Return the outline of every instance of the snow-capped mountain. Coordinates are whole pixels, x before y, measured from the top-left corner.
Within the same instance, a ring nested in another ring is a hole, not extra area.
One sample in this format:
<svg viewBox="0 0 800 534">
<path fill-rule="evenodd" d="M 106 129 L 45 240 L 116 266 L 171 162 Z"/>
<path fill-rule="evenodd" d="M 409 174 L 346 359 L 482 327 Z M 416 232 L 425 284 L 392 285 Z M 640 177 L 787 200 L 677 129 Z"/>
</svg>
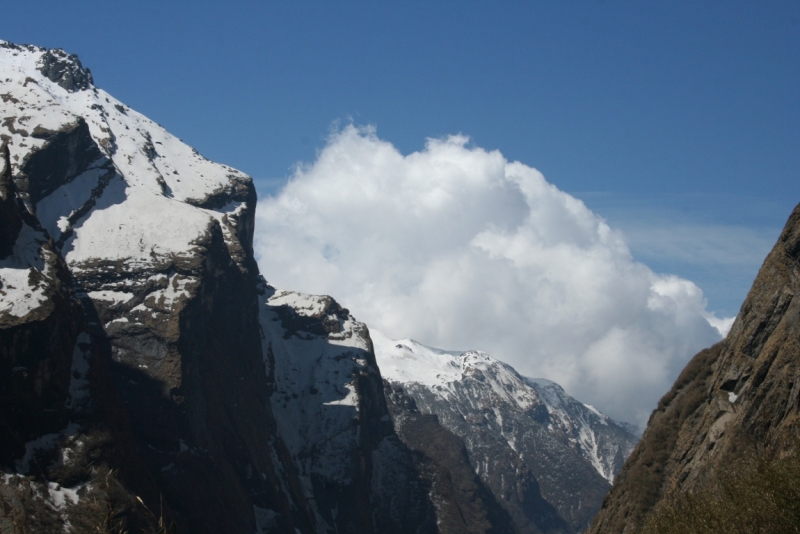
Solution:
<svg viewBox="0 0 800 534">
<path fill-rule="evenodd" d="M 570 396 L 557 384 L 547 380 L 522 377 L 513 368 L 489 355 L 478 351 L 457 352 L 434 349 L 408 339 L 393 340 L 374 330 L 372 334 L 377 360 L 384 378 L 388 382 L 389 400 L 405 397 L 414 402 L 394 402 L 390 409 L 402 440 L 409 408 L 422 414 L 434 414 L 441 425 L 463 440 L 471 463 L 482 481 L 509 513 L 520 531 L 532 530 L 575 532 L 583 530 L 597 511 L 614 477 L 637 442 L 637 437 L 624 427 L 590 406 L 581 403 Z M 542 500 L 537 500 L 533 482 L 522 482 L 521 472 L 537 483 Z M 548 506 L 552 507 L 554 517 L 541 512 Z"/>
<path fill-rule="evenodd" d="M 435 518 L 429 499 L 414 470 L 409 451 L 396 437 L 383 397 L 382 382 L 366 325 L 357 321 L 331 297 L 311 295 L 276 289 L 263 283 L 259 287 L 263 350 L 273 374 L 274 389 L 270 398 L 279 436 L 287 447 L 318 532 L 435 532 Z"/>
<path fill-rule="evenodd" d="M 367 331 L 331 299 L 276 291 L 261 278 L 251 252 L 256 194 L 248 175 L 207 160 L 164 129 L 93 85 L 92 74 L 67 52 L 0 42 L 0 317 L 0 493 L 5 504 L 0 519 L 28 532 L 157 531 L 159 520 L 174 521 L 181 532 L 408 532 L 436 528 L 429 501 L 412 470 L 410 455 L 394 434 Z"/>
<path fill-rule="evenodd" d="M 630 438 L 606 417 L 570 398 L 555 384 L 524 379 L 509 367 L 480 352 L 449 353 L 375 335 L 382 361 L 377 360 L 369 330 L 331 298 L 275 289 L 259 274 L 252 248 L 256 195 L 251 179 L 240 171 L 209 161 L 155 123 L 94 86 L 92 75 L 73 54 L 0 42 L 0 407 L 0 523 L 21 532 L 159 532 L 159 524 L 175 522 L 178 532 L 285 533 L 577 532 L 598 506 Z"/>
</svg>

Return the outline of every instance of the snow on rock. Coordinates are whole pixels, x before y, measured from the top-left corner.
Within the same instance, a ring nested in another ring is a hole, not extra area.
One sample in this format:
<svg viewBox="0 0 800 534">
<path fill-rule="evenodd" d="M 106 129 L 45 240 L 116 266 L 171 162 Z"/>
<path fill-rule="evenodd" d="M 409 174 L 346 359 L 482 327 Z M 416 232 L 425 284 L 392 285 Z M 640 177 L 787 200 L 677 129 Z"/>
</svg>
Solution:
<svg viewBox="0 0 800 534">
<path fill-rule="evenodd" d="M 603 443 L 609 439 L 601 432 L 610 426 L 624 428 L 592 406 L 580 403 L 566 393 L 562 387 L 554 382 L 544 379 L 524 378 L 525 382 L 536 391 L 547 407 L 552 426 L 580 448 L 585 458 L 589 460 L 598 473 L 611 483 L 618 470 L 622 467 L 619 458 L 626 458 L 632 450 L 635 440 L 618 444 L 612 443 Z"/>
<path fill-rule="evenodd" d="M 375 347 L 381 373 L 384 378 L 398 383 L 411 382 L 417 382 L 431 387 L 436 386 L 444 387 L 448 383 L 462 379 L 462 364 L 459 357 L 463 353 L 455 351 L 444 351 L 427 347 L 411 339 L 392 340 L 373 328 L 370 334 Z"/>
<path fill-rule="evenodd" d="M 39 200 L 36 206 L 37 217 L 50 235 L 57 239 L 70 228 L 71 224 L 69 218 L 84 206 L 98 188 L 102 186 L 101 180 L 110 170 L 108 164 L 109 160 L 101 159 L 94 162 L 92 166 L 69 182 L 61 186 L 48 196 Z M 124 182 L 118 175 L 115 185 L 124 200 Z M 108 195 L 104 201 L 108 201 L 112 195 Z"/>
<path fill-rule="evenodd" d="M 588 525 L 614 477 L 635 445 L 637 437 L 592 407 L 583 404 L 568 395 L 559 385 L 547 380 L 522 377 L 510 366 L 481 351 L 448 351 L 430 348 L 412 340 L 393 340 L 372 329 L 376 358 L 383 377 L 413 400 L 414 409 L 436 416 L 439 423 L 463 440 L 476 473 L 514 518 L 520 528 L 525 528 L 525 493 L 512 483 L 530 474 L 536 479 L 543 498 L 554 507 L 566 530 L 578 532 Z M 404 417 L 403 413 L 393 413 L 393 418 Z"/>
<path fill-rule="evenodd" d="M 358 446 L 359 430 L 356 424 L 360 398 L 354 382 L 360 373 L 377 371 L 368 367 L 369 337 L 365 326 L 355 320 L 331 298 L 279 290 L 264 285 L 261 303 L 260 321 L 265 338 L 264 352 L 274 363 L 275 390 L 271 399 L 280 434 L 306 475 L 318 475 L 330 480 L 347 483 L 352 475 L 351 455 Z"/>
<path fill-rule="evenodd" d="M 5 314 L 18 318 L 22 318 L 47 303 L 50 295 L 49 290 L 55 282 L 50 263 L 46 260 L 48 256 L 52 256 L 52 252 L 43 246 L 47 241 L 46 236 L 27 225 L 23 224 L 11 255 L 0 261 L 0 318 Z"/>
<path fill-rule="evenodd" d="M 79 425 L 71 422 L 64 429 L 57 433 L 42 435 L 35 439 L 25 443 L 25 452 L 23 456 L 15 462 L 16 466 L 17 472 L 21 474 L 28 474 L 31 468 L 31 464 L 35 463 L 37 455 L 43 452 L 48 452 L 56 448 L 60 452 L 72 442 L 72 439 L 80 429 Z"/>
<path fill-rule="evenodd" d="M 19 167 L 32 147 L 41 147 L 45 142 L 42 134 L 36 135 L 35 128 L 40 132 L 57 131 L 65 125 L 82 117 L 87 123 L 93 137 L 130 185 L 142 187 L 177 200 L 198 204 L 207 200 L 210 196 L 231 186 L 231 180 L 250 180 L 246 175 L 232 168 L 209 161 L 153 121 L 126 106 L 102 90 L 88 84 L 84 90 L 69 91 L 43 74 L 37 65 L 47 51 L 39 47 L 10 45 L 0 41 L 0 61 L 3 65 L 4 75 L 2 101 L 0 105 L 4 117 L 17 117 L 6 125 L 11 132 L 12 165 Z M 19 117 L 17 111 L 22 108 L 25 113 Z"/>
<path fill-rule="evenodd" d="M 75 269 L 97 258 L 125 261 L 133 268 L 157 267 L 173 255 L 190 254 L 195 242 L 215 223 L 220 224 L 229 247 L 238 248 L 237 222 L 247 209 L 244 203 L 233 198 L 247 193 L 251 179 L 240 171 L 209 161 L 157 124 L 92 85 L 90 76 L 81 78 L 82 67 L 73 56 L 32 46 L 19 46 L 0 41 L 0 64 L 3 68 L 3 78 L 0 84 L 0 116 L 4 117 L 1 132 L 8 145 L 13 175 L 22 181 L 34 162 L 32 156 L 61 134 L 87 128 L 93 145 L 87 147 L 86 157 L 95 158 L 86 167 L 64 175 L 59 183 L 28 184 L 27 198 L 30 209 L 35 212 L 48 232 L 58 243 L 68 262 Z"/>
<path fill-rule="evenodd" d="M 52 482 L 48 482 L 48 492 L 50 500 L 55 508 L 59 510 L 65 508 L 68 502 L 73 505 L 77 504 L 80 499 L 78 492 L 87 485 L 85 483 L 73 488 L 66 488 Z"/>
<path fill-rule="evenodd" d="M 174 201 L 147 191 L 131 191 L 125 202 L 94 210 L 92 216 L 75 228 L 75 234 L 65 243 L 64 252 L 68 263 L 79 268 L 96 258 L 112 261 L 122 260 L 136 267 L 157 267 L 160 263 L 177 256 L 191 257 L 194 247 L 192 243 L 201 239 L 209 230 L 214 219 L 206 212 L 184 203 Z M 180 225 L 175 224 L 175 217 L 182 221 Z"/>
<path fill-rule="evenodd" d="M 279 434 L 287 447 L 319 532 L 360 531 L 403 532 L 423 519 L 419 509 L 409 510 L 403 507 L 409 491 L 410 459 L 394 433 L 383 396 L 382 381 L 375 361 L 368 329 L 330 297 L 278 290 L 262 281 L 260 288 L 260 319 L 266 368 L 272 370 L 274 386 L 270 399 Z M 388 471 L 379 467 L 394 462 L 393 457 L 404 460 L 390 470 L 402 478 L 381 477 Z M 359 502 L 372 502 L 368 518 L 363 517 Z"/>
<path fill-rule="evenodd" d="M 452 384 L 461 381 L 464 377 L 480 373 L 487 390 L 494 396 L 523 410 L 528 409 L 539 401 L 512 367 L 480 351 L 448 351 L 427 347 L 411 339 L 391 340 L 375 329 L 370 331 L 382 376 L 388 380 L 400 383 L 412 382 L 430 387 L 438 391 L 446 391 Z"/>
<path fill-rule="evenodd" d="M 14 453 L 20 467 L 62 483 L 42 452 L 46 445 L 55 456 L 86 455 L 86 450 L 65 445 L 72 439 L 60 432 L 67 420 L 77 420 L 87 434 L 107 416 L 134 421 L 131 428 L 148 452 L 143 459 L 127 459 L 159 476 L 166 457 L 178 467 L 168 470 L 178 490 L 193 499 L 173 498 L 175 502 L 217 504 L 183 506 L 179 513 L 191 518 L 189 530 L 198 531 L 198 523 L 214 531 L 240 531 L 254 505 L 264 506 L 269 475 L 257 484 L 251 478 L 253 465 L 270 474 L 269 452 L 260 448 L 246 449 L 242 443 L 279 442 L 269 408 L 262 404 L 270 388 L 262 372 L 251 380 L 234 367 L 261 366 L 255 291 L 257 267 L 251 253 L 256 192 L 248 175 L 208 160 L 160 126 L 94 86 L 90 72 L 66 52 L 0 41 L 0 326 L 17 329 L 6 337 L 20 341 L 6 351 L 23 360 L 8 370 L 31 394 L 3 400 L 13 408 L 22 405 L 17 426 L 27 432 L 5 442 L 28 441 L 32 452 Z M 190 460 L 178 462 L 178 438 L 186 439 L 191 453 L 213 451 L 219 461 L 204 468 L 203 475 L 219 481 L 218 488 L 185 483 L 194 479 Z M 275 488 L 275 509 L 281 512 L 273 531 L 291 523 L 285 490 Z M 59 506 L 72 507 L 74 494 L 62 488 L 46 488 L 39 493 Z M 111 389 L 123 399 L 119 405 L 102 402 Z M 92 372 L 95 354 L 109 372 Z M 236 517 L 214 512 L 209 506 L 236 512 Z M 295 492 L 291 471 L 284 486 Z M 122 442 L 113 454 L 128 449 Z"/>
</svg>

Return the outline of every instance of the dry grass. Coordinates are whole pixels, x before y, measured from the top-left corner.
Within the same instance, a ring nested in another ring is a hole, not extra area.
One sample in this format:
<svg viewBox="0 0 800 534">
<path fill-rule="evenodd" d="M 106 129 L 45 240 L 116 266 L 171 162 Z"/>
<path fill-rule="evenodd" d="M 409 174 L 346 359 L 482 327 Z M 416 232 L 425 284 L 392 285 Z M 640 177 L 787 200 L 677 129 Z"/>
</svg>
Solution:
<svg viewBox="0 0 800 534">
<path fill-rule="evenodd" d="M 650 515 L 641 532 L 645 534 L 779 534 L 800 532 L 800 456 L 770 461 L 760 460 L 753 462 L 734 472 L 721 475 L 713 488 L 691 494 L 681 494 L 669 500 Z"/>
</svg>

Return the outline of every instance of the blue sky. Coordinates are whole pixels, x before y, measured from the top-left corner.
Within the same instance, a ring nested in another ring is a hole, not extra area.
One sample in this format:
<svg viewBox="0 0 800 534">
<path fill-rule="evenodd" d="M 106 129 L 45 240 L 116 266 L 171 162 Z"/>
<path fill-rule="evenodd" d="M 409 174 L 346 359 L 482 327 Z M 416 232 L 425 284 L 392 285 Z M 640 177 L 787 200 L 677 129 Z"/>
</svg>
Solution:
<svg viewBox="0 0 800 534">
<path fill-rule="evenodd" d="M 231 6 L 216 2 L 6 2 L 0 22 L 0 38 L 76 52 L 93 72 L 98 85 L 176 134 L 211 159 L 237 167 L 253 176 L 262 195 L 276 192 L 298 161 L 310 162 L 324 146 L 335 122 L 376 125 L 378 136 L 406 153 L 422 149 L 427 138 L 464 133 L 477 145 L 539 169 L 552 184 L 584 201 L 588 207 L 625 232 L 634 255 L 656 271 L 675 273 L 698 283 L 719 315 L 735 315 L 757 270 L 792 208 L 800 199 L 800 2 L 495 2 L 447 1 L 236 2 Z"/>
</svg>

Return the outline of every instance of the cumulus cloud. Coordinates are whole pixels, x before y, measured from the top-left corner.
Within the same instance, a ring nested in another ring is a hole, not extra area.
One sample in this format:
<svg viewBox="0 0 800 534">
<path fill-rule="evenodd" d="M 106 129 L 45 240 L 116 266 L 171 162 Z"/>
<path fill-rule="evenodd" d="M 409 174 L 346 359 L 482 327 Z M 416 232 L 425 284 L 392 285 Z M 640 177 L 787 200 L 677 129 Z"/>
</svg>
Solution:
<svg viewBox="0 0 800 534">
<path fill-rule="evenodd" d="M 429 139 L 424 150 L 403 156 L 393 145 L 378 138 L 374 129 L 349 126 L 334 134 L 313 163 L 298 167 L 282 191 L 259 202 L 255 250 L 262 273 L 275 286 L 332 295 L 362 321 L 393 338 L 410 337 L 428 345 L 452 350 L 479 348 L 511 364 L 523 375 L 553 379 L 581 401 L 591 403 L 615 418 L 643 425 L 660 396 L 665 393 L 690 356 L 719 339 L 730 323 L 708 312 L 702 292 L 693 282 L 674 276 L 657 274 L 633 259 L 622 234 L 614 230 L 577 199 L 559 190 L 531 166 L 506 160 L 501 153 L 470 146 L 467 136 Z"/>
</svg>

